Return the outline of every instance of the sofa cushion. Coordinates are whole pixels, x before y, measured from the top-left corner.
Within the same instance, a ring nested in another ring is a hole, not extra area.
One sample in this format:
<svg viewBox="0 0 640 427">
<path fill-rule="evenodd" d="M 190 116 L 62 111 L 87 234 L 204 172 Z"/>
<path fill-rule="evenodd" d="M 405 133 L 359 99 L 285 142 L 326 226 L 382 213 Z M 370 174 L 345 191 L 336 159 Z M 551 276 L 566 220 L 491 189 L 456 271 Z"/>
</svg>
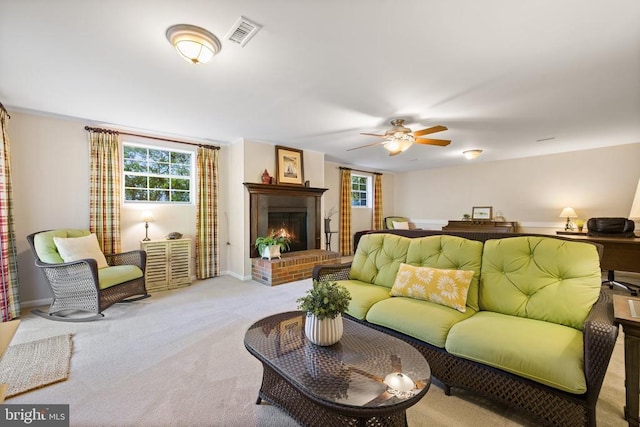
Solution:
<svg viewBox="0 0 640 427">
<path fill-rule="evenodd" d="M 119 265 L 105 268 L 98 270 L 99 288 L 103 289 L 132 280 L 143 277 L 143 273 L 141 269 L 134 265 Z"/>
<path fill-rule="evenodd" d="M 96 234 L 91 233 L 90 235 L 78 237 L 60 237 L 54 236 L 53 240 L 57 248 L 60 255 L 65 262 L 69 262 L 87 259 L 94 259 L 97 263 L 97 267 L 100 269 L 108 267 L 108 264 L 104 255 L 99 245 Z"/>
<path fill-rule="evenodd" d="M 393 229 L 396 229 L 409 230 L 409 225 L 407 221 L 392 221 L 393 227 Z"/>
<path fill-rule="evenodd" d="M 470 240 L 455 236 L 443 235 L 430 236 L 410 239 L 405 263 L 417 266 L 445 269 L 470 270 L 475 272 L 468 291 L 466 306 L 478 311 L 478 285 L 480 278 L 483 248 L 482 242 Z"/>
<path fill-rule="evenodd" d="M 376 303 L 369 310 L 366 316 L 368 322 L 392 329 L 423 341 L 440 348 L 444 347 L 447 335 L 451 327 L 457 323 L 473 315 L 475 311 L 468 308 L 464 314 L 454 309 L 432 302 L 403 297 L 393 297 Z"/>
<path fill-rule="evenodd" d="M 427 267 L 419 267 L 402 263 L 400 267 L 393 286 L 390 292 L 390 296 L 402 296 L 429 301 L 450 307 L 462 312 L 466 312 L 466 302 L 469 286 L 474 275 L 474 271 L 462 270 L 453 270 L 439 269 Z"/>
<path fill-rule="evenodd" d="M 350 293 L 352 298 L 346 313 L 355 318 L 362 320 L 364 319 L 370 307 L 379 301 L 390 298 L 389 294 L 389 290 L 387 287 L 375 285 L 355 280 L 343 280 L 336 282 L 345 287 Z"/>
<path fill-rule="evenodd" d="M 52 237 L 59 237 L 66 238 L 86 236 L 90 234 L 89 230 L 73 229 L 59 229 L 57 230 L 46 231 L 38 233 L 34 237 L 34 248 L 39 258 L 42 262 L 54 264 L 65 262 L 60 255 Z"/>
<path fill-rule="evenodd" d="M 481 312 L 452 326 L 447 338 L 445 348 L 451 354 L 501 369 L 566 392 L 580 394 L 586 392 L 586 382 L 584 373 L 583 340 L 582 332 L 577 329 L 553 323 L 490 312 Z"/>
<path fill-rule="evenodd" d="M 482 263 L 482 277 L 479 290 L 479 309 L 552 322 L 573 327 L 581 330 L 584 322 L 593 304 L 597 301 L 601 287 L 601 273 L 598 253 L 595 246 L 588 243 L 534 236 L 524 236 L 485 241 Z"/>
<path fill-rule="evenodd" d="M 412 239 L 405 237 L 389 234 L 372 234 L 363 236 L 360 241 L 352 262 L 349 274 L 349 279 L 358 280 L 369 283 L 387 287 L 387 291 L 392 287 L 399 267 L 401 263 L 405 262 L 408 246 Z"/>
</svg>

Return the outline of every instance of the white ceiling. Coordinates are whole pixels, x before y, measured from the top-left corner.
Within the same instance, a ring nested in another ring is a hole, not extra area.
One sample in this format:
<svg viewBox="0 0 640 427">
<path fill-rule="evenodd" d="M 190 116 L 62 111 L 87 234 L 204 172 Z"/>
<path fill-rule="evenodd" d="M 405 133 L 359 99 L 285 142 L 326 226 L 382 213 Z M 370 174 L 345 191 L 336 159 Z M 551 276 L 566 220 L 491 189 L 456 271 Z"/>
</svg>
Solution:
<svg viewBox="0 0 640 427">
<path fill-rule="evenodd" d="M 640 0 L 346 0 L 116 0 L 0 0 L 0 101 L 11 110 L 37 111 L 84 119 L 87 123 L 174 137 L 185 137 L 224 145 L 241 138 L 327 153 L 326 159 L 373 170 L 398 171 L 449 166 L 466 163 L 461 151 L 477 147 L 485 151 L 478 162 L 640 142 Z M 450 129 L 431 136 L 453 140 L 447 148 L 415 145 L 406 152 L 391 158 L 381 146 L 345 151 L 377 140 L 359 132 L 383 132 L 392 118 L 405 118 L 413 130 L 439 124 Z M 181 59 L 165 38 L 166 28 L 181 23 L 202 26 L 222 39 L 222 50 L 210 64 L 194 66 Z M 223 38 L 241 15 L 264 26 L 244 48 Z"/>
</svg>

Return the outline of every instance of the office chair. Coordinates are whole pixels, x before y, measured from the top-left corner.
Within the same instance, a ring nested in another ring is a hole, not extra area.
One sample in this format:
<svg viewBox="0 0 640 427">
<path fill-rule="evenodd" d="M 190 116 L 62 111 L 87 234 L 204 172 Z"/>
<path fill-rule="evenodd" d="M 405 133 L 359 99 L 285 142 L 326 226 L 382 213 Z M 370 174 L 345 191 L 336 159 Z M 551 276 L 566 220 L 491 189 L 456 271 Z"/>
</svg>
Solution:
<svg viewBox="0 0 640 427">
<path fill-rule="evenodd" d="M 588 236 L 597 237 L 631 238 L 635 238 L 634 230 L 635 226 L 635 222 L 626 218 L 608 217 L 602 217 L 598 218 L 590 218 L 587 222 Z M 631 295 L 638 296 L 638 291 L 640 291 L 640 285 L 619 281 L 615 279 L 615 274 L 614 270 L 607 270 L 607 279 L 601 283 L 608 285 L 611 290 L 615 285 L 629 291 Z"/>
</svg>

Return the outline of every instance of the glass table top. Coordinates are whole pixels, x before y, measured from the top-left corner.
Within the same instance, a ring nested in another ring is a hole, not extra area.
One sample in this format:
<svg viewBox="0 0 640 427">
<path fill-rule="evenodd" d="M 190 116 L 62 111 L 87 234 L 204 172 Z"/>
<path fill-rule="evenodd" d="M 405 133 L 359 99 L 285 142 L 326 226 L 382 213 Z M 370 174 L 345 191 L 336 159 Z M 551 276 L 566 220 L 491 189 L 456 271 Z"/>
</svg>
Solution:
<svg viewBox="0 0 640 427">
<path fill-rule="evenodd" d="M 332 346 L 322 347 L 309 342 L 304 333 L 305 314 L 299 311 L 277 314 L 258 321 L 249 328 L 245 335 L 245 347 L 262 362 L 267 364 L 299 389 L 315 397 L 336 404 L 360 407 L 371 407 L 390 406 L 423 396 L 430 386 L 431 374 L 429 365 L 420 352 L 404 341 L 351 320 L 344 318 L 344 333 L 340 341 Z"/>
</svg>

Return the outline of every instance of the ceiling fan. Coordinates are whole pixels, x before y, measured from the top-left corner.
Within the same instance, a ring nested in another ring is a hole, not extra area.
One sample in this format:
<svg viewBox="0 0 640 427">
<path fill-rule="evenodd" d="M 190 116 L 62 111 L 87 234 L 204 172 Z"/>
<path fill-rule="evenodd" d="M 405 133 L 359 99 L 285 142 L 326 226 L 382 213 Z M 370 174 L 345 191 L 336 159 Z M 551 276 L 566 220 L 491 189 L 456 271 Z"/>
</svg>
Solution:
<svg viewBox="0 0 640 427">
<path fill-rule="evenodd" d="M 404 126 L 405 119 L 395 119 L 391 121 L 392 128 L 388 130 L 383 134 L 361 133 L 363 135 L 374 136 L 383 138 L 385 140 L 346 150 L 350 151 L 382 144 L 389 152 L 389 156 L 393 156 L 407 150 L 413 143 L 429 145 L 444 146 L 449 145 L 451 141 L 447 140 L 427 138 L 421 138 L 421 136 L 443 131 L 447 130 L 447 127 L 439 125 L 420 130 L 413 132 L 408 128 Z"/>
</svg>

